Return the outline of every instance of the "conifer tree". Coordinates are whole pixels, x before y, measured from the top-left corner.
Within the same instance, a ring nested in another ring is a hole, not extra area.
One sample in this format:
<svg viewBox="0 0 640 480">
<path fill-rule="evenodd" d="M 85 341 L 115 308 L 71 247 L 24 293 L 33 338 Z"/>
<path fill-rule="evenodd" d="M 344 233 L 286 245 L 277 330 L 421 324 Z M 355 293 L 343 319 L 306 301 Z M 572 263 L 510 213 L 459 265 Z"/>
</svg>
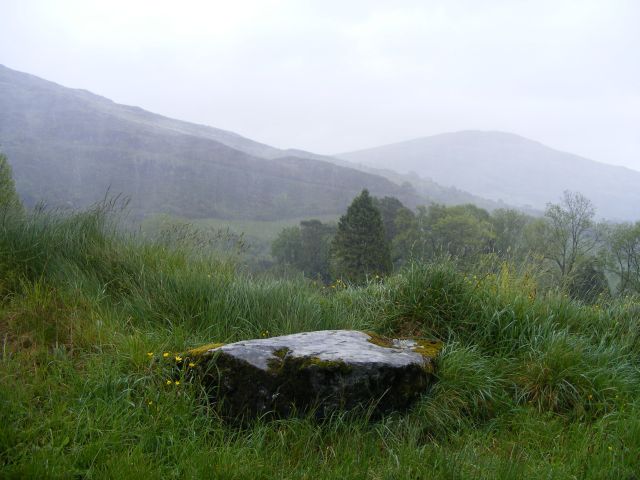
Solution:
<svg viewBox="0 0 640 480">
<path fill-rule="evenodd" d="M 4 154 L 0 153 L 0 209 L 7 209 L 19 211 L 22 210 L 22 205 L 18 196 L 12 176 L 12 170 L 7 160 L 7 158 Z"/>
<path fill-rule="evenodd" d="M 345 214 L 340 219 L 337 232 L 332 245 L 333 257 L 333 266 L 336 277 L 341 278 L 357 283 L 361 283 L 369 276 L 377 274 L 387 274 L 391 269 L 391 260 L 389 244 L 385 236 L 385 232 L 380 212 L 376 209 L 369 192 L 365 189 L 355 198 Z"/>
</svg>

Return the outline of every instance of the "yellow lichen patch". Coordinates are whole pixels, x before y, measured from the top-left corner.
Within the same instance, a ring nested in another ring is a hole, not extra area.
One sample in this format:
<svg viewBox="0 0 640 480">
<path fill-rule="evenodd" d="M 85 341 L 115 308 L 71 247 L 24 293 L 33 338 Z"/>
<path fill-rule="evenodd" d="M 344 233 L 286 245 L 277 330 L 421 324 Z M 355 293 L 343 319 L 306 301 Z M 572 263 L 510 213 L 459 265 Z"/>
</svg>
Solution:
<svg viewBox="0 0 640 480">
<path fill-rule="evenodd" d="M 420 354 L 426 357 L 433 358 L 437 356 L 443 347 L 443 342 L 436 340 L 429 340 L 410 338 L 399 338 L 398 341 L 408 341 L 415 342 L 415 345 L 410 347 L 412 351 Z M 372 332 L 366 332 L 369 337 L 368 341 L 376 345 L 387 348 L 398 348 L 399 346 L 396 341 L 377 334 Z"/>
<path fill-rule="evenodd" d="M 286 347 L 282 347 L 273 351 L 272 354 L 280 359 L 284 359 L 284 358 L 288 353 L 290 350 L 290 349 Z"/>
<path fill-rule="evenodd" d="M 218 348 L 225 345 L 224 343 L 212 343 L 191 349 L 186 352 L 186 355 L 191 357 L 193 356 L 197 356 L 202 355 L 213 349 Z"/>
<path fill-rule="evenodd" d="M 371 332 L 365 332 L 369 337 L 367 341 L 381 347 L 392 348 L 393 344 L 392 340 L 375 333 Z"/>
<path fill-rule="evenodd" d="M 306 357 L 302 363 L 300 368 L 307 368 L 312 366 L 316 366 L 321 368 L 330 369 L 337 369 L 345 371 L 350 371 L 351 368 L 343 361 L 335 360 L 323 360 L 318 357 Z"/>
<path fill-rule="evenodd" d="M 443 342 L 435 340 L 414 339 L 417 345 L 411 348 L 413 351 L 422 355 L 426 361 L 422 368 L 429 373 L 434 373 L 435 369 L 434 362 L 435 357 L 439 354 L 443 347 Z"/>
<path fill-rule="evenodd" d="M 414 339 L 417 345 L 411 348 L 412 350 L 426 357 L 434 358 L 439 354 L 443 347 L 443 342 L 435 340 L 430 340 Z"/>
</svg>

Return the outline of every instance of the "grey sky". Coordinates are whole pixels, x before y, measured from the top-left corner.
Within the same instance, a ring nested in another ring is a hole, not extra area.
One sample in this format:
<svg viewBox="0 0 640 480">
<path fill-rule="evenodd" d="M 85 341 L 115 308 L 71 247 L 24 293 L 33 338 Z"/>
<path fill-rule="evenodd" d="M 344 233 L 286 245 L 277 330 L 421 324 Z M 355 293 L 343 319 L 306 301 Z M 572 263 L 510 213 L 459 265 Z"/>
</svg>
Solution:
<svg viewBox="0 0 640 480">
<path fill-rule="evenodd" d="M 474 129 L 510 131 L 600 161 L 640 168 L 640 0 L 430 1 L 315 1 L 107 0 L 0 0 L 0 63 L 69 86 L 87 89 L 122 103 L 133 104 L 164 115 L 227 129 L 275 146 L 301 148 L 320 153 L 335 153 L 455 130 Z"/>
</svg>

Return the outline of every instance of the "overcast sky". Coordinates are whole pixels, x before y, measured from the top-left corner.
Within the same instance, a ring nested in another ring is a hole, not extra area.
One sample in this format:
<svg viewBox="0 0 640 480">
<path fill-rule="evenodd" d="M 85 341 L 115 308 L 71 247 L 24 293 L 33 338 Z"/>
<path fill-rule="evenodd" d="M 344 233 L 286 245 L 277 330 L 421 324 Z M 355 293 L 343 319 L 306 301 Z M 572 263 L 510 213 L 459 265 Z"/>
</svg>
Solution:
<svg viewBox="0 0 640 480">
<path fill-rule="evenodd" d="M 450 131 L 472 129 L 509 131 L 603 162 L 625 165 L 640 170 L 640 0 L 543 0 L 351 1 L 135 0 L 0 0 L 0 63 L 72 87 L 83 88 L 125 104 L 136 105 L 164 115 L 227 129 L 278 147 L 294 147 L 321 153 L 336 153 Z"/>
</svg>

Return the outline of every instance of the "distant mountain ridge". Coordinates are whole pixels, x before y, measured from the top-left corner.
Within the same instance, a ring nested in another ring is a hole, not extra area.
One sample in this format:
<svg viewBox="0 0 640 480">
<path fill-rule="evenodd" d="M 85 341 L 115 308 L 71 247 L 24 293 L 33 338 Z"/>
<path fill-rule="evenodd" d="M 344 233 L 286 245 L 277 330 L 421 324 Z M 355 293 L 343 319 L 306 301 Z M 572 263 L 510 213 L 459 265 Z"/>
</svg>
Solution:
<svg viewBox="0 0 640 480">
<path fill-rule="evenodd" d="M 390 168 L 402 172 L 415 172 L 422 177 L 429 178 L 443 186 L 454 186 L 478 196 L 519 206 L 529 206 L 540 210 L 549 202 L 558 201 L 564 190 L 579 191 L 592 200 L 597 208 L 598 215 L 614 220 L 640 220 L 640 172 L 623 167 L 609 165 L 550 148 L 538 142 L 513 134 L 503 132 L 461 131 L 416 139 L 337 155 L 341 159 L 378 168 Z"/>
<path fill-rule="evenodd" d="M 383 177 L 312 158 L 301 158 L 230 132 L 171 119 L 135 107 L 120 105 L 84 90 L 71 89 L 0 65 L 0 148 L 6 153 L 13 168 L 17 189 L 26 203 L 32 205 L 42 199 L 52 205 L 83 207 L 102 199 L 107 189 L 130 196 L 133 215 L 141 216 L 162 212 L 194 218 L 276 219 L 342 213 L 356 194 L 366 187 L 376 196 L 396 196 L 409 206 L 427 202 L 410 187 L 396 184 Z"/>
<path fill-rule="evenodd" d="M 130 197 L 132 213 L 138 217 L 156 213 L 165 213 L 193 218 L 213 218 L 271 220 L 342 213 L 356 194 L 366 187 L 376 196 L 394 196 L 410 207 L 433 202 L 448 204 L 472 203 L 490 210 L 516 204 L 531 212 L 542 206 L 516 195 L 496 195 L 499 189 L 465 189 L 465 173 L 441 177 L 436 168 L 407 168 L 405 172 L 396 172 L 411 155 L 401 155 L 404 161 L 376 162 L 359 152 L 338 158 L 292 149 L 279 149 L 228 131 L 173 119 L 132 106 L 122 105 L 84 90 L 72 89 L 0 65 L 0 149 L 6 153 L 13 168 L 18 192 L 29 206 L 43 200 L 52 206 L 84 207 L 103 198 L 108 189 L 113 194 L 121 193 Z M 437 166 L 442 167 L 444 155 L 435 155 Z M 543 196 L 544 202 L 557 200 L 558 195 Z M 459 147 L 447 148 L 450 153 Z"/>
<path fill-rule="evenodd" d="M 337 157 L 315 154 L 310 152 L 294 149 L 287 149 L 279 152 L 287 152 L 300 158 L 310 158 L 328 162 L 345 167 L 384 177 L 399 185 L 408 184 L 429 203 L 437 203 L 449 205 L 465 204 L 470 203 L 491 211 L 500 208 L 514 208 L 512 206 L 500 201 L 489 200 L 452 186 L 446 187 L 439 184 L 428 178 L 422 178 L 412 173 L 405 174 L 386 168 L 377 168 L 358 163 L 350 162 Z M 521 210 L 536 214 L 541 213 L 524 206 Z"/>
</svg>

